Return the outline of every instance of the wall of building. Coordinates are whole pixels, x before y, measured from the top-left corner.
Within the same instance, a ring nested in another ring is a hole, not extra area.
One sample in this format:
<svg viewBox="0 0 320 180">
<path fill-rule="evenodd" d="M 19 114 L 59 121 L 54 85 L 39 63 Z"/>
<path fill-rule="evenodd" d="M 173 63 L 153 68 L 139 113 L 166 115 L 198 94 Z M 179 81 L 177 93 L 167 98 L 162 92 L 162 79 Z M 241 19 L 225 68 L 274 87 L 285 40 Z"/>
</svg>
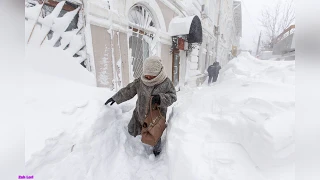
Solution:
<svg viewBox="0 0 320 180">
<path fill-rule="evenodd" d="M 128 41 L 127 34 L 120 32 L 119 35 L 120 50 L 121 56 L 120 55 L 121 61 L 121 70 L 122 74 L 121 75 L 122 83 L 122 87 L 130 83 L 129 80 L 129 65 L 128 58 L 129 60 L 128 51 Z"/>
<path fill-rule="evenodd" d="M 163 16 L 165 23 L 166 27 L 166 31 L 168 31 L 169 26 L 170 22 L 174 17 L 178 16 L 178 14 L 167 6 L 162 2 L 159 0 L 155 1 L 157 2 L 160 8 L 163 15 Z"/>
<path fill-rule="evenodd" d="M 203 39 L 203 41 L 201 45 L 200 52 L 198 53 L 199 61 L 199 68 L 198 68 L 201 73 L 203 74 L 207 71 L 205 71 L 206 67 L 206 58 L 208 49 L 206 48 L 208 48 L 207 45 L 211 42 L 208 42 L 208 38 L 206 35 Z"/>
<path fill-rule="evenodd" d="M 100 87 L 110 87 L 113 89 L 117 89 L 126 85 L 133 80 L 130 71 L 132 60 L 128 43 L 128 40 L 133 31 L 129 27 L 129 23 L 128 14 L 131 7 L 137 3 L 141 4 L 150 10 L 155 18 L 159 27 L 155 39 L 155 55 L 161 56 L 166 72 L 170 79 L 172 78 L 172 54 L 170 54 L 171 48 L 171 38 L 168 33 L 168 28 L 172 19 L 177 16 L 188 16 L 197 15 L 200 17 L 203 31 L 203 43 L 190 52 L 180 51 L 180 69 L 179 71 L 180 85 L 191 84 L 198 84 L 202 82 L 207 73 L 206 68 L 213 63 L 215 59 L 215 46 L 217 37 L 214 34 L 214 26 L 217 25 L 217 20 L 219 9 L 219 0 L 178 0 L 174 2 L 163 0 L 126 0 L 113 1 L 109 5 L 113 11 L 110 11 L 107 6 L 100 6 L 96 4 L 100 0 L 92 0 L 89 12 L 90 19 L 94 59 L 96 69 L 97 85 Z M 221 11 L 222 15 L 220 21 L 222 33 L 225 35 L 224 40 L 219 37 L 218 59 L 223 65 L 227 63 L 228 52 L 232 50 L 232 45 L 236 43 L 236 39 L 234 25 L 232 21 L 232 0 L 221 0 L 222 4 Z M 202 17 L 201 6 L 202 2 L 209 10 Z"/>
<path fill-rule="evenodd" d="M 187 56 L 187 55 L 186 51 L 180 51 L 179 55 L 180 57 L 180 68 L 179 75 L 180 79 L 179 84 L 180 86 L 184 86 L 186 82 L 187 61 L 186 62 Z"/>
<path fill-rule="evenodd" d="M 93 25 L 91 25 L 92 37 L 92 41 L 94 54 L 96 74 L 97 74 L 96 81 L 98 87 L 109 87 L 112 89 L 118 89 L 125 84 L 129 84 L 129 78 L 128 73 L 129 75 L 128 56 L 128 49 L 127 34 L 120 32 L 115 31 L 111 31 L 105 28 Z"/>
<path fill-rule="evenodd" d="M 235 24 L 234 11 L 233 7 L 234 9 L 233 1 L 231 0 L 221 0 L 221 7 L 220 28 L 220 34 L 222 34 L 223 34 L 223 38 L 222 39 L 221 35 L 219 37 L 218 53 L 217 57 L 219 62 L 223 66 L 228 63 L 231 57 L 232 57 L 231 54 L 232 46 L 236 46 L 239 47 L 240 38 L 237 32 Z"/>
<path fill-rule="evenodd" d="M 165 71 L 168 77 L 172 80 L 172 54 L 170 54 L 170 50 L 171 46 L 163 44 L 162 43 L 161 57 L 163 65 L 165 69 Z"/>
<path fill-rule="evenodd" d="M 96 77 L 96 82 L 98 87 L 113 87 L 113 83 L 112 81 L 114 77 L 112 58 L 111 40 L 111 36 L 108 32 L 108 30 L 102 27 L 91 25 L 93 51 L 95 63 Z"/>
</svg>

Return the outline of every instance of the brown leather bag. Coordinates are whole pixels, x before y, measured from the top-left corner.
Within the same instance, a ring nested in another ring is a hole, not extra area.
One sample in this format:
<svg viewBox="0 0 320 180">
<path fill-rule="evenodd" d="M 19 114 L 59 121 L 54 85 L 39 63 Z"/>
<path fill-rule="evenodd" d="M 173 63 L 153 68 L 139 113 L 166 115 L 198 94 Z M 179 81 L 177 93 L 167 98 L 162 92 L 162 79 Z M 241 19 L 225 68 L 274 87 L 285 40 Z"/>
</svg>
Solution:
<svg viewBox="0 0 320 180">
<path fill-rule="evenodd" d="M 141 141 L 146 144 L 153 146 L 155 146 L 158 141 L 161 137 L 167 125 L 166 124 L 166 118 L 161 115 L 159 107 L 156 104 L 153 108 L 151 103 L 153 97 L 151 97 L 150 100 L 149 105 L 150 111 L 148 115 L 144 121 L 142 125 L 142 129 L 141 134 L 142 136 Z"/>
</svg>

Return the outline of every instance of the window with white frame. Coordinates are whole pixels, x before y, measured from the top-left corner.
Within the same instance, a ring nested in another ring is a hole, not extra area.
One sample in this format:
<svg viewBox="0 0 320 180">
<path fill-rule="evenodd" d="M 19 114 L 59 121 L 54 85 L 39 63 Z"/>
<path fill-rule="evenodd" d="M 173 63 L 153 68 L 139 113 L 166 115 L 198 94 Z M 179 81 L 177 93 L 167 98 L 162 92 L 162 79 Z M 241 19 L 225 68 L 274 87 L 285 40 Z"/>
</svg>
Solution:
<svg viewBox="0 0 320 180">
<path fill-rule="evenodd" d="M 150 10 L 142 5 L 138 4 L 133 6 L 130 10 L 128 15 L 129 21 L 129 27 L 132 31 L 129 40 L 129 47 L 131 50 L 131 54 L 132 62 L 129 64 L 131 72 L 134 72 L 130 76 L 134 78 L 139 78 L 142 74 L 143 61 L 151 55 L 155 54 L 157 48 L 157 44 L 155 36 L 157 31 L 158 25 Z"/>
</svg>

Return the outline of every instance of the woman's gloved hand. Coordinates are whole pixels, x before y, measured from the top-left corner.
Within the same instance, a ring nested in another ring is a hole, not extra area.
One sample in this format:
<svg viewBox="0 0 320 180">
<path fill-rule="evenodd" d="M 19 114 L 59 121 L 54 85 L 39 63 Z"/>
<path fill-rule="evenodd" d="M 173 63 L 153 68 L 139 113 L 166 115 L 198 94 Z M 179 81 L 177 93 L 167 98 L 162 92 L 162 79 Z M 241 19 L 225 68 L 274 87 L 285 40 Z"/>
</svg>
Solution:
<svg viewBox="0 0 320 180">
<path fill-rule="evenodd" d="M 160 105 L 161 102 L 160 97 L 159 95 L 154 95 L 152 99 L 152 104 L 156 104 Z"/>
<path fill-rule="evenodd" d="M 109 98 L 106 102 L 105 105 L 106 105 L 111 102 L 110 106 L 112 106 L 114 103 L 115 102 L 113 98 Z"/>
</svg>

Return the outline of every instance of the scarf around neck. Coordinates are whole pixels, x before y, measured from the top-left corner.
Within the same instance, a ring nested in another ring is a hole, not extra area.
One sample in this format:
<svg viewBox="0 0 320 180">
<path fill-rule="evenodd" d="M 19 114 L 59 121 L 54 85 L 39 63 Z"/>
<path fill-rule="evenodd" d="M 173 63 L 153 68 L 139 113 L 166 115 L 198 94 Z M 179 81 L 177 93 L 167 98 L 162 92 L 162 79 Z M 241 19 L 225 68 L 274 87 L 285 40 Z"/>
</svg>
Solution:
<svg viewBox="0 0 320 180">
<path fill-rule="evenodd" d="M 141 79 L 143 83 L 147 86 L 152 86 L 160 84 L 164 81 L 167 77 L 166 73 L 165 73 L 163 68 L 162 68 L 159 74 L 153 79 L 149 80 L 144 77 L 144 75 L 141 76 Z"/>
</svg>

